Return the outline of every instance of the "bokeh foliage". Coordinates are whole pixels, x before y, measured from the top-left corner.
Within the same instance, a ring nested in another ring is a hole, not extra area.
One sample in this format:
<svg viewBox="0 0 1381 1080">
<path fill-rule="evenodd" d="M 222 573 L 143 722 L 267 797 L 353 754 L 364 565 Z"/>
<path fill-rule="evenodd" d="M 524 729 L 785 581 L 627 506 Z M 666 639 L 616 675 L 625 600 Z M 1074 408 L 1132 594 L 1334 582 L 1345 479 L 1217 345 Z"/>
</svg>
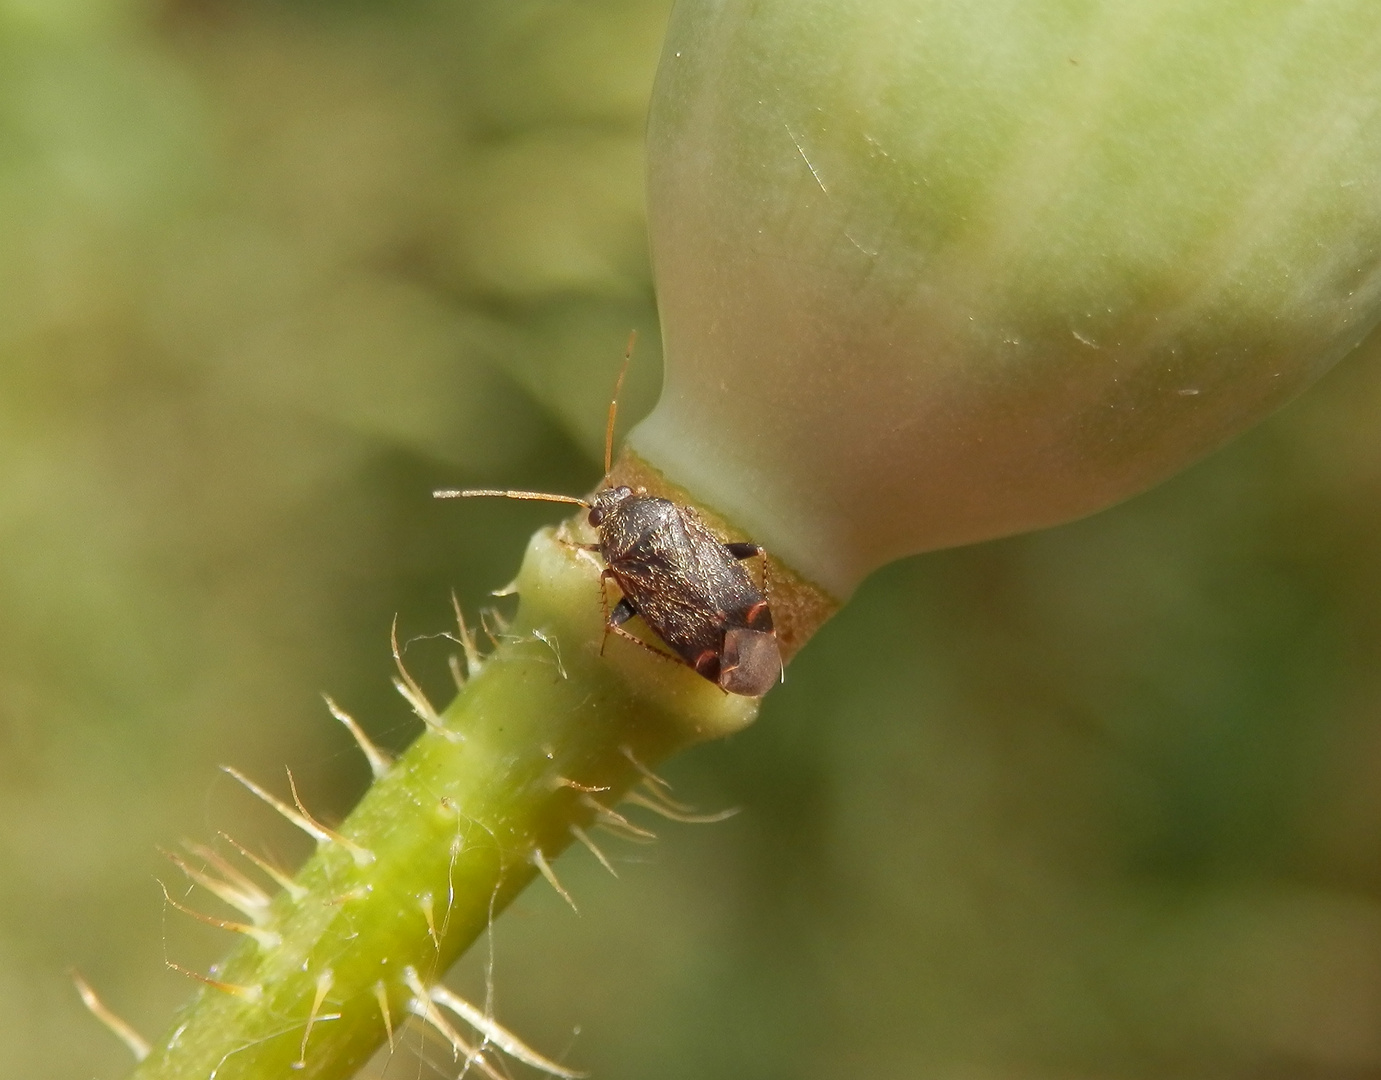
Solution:
<svg viewBox="0 0 1381 1080">
<path fill-rule="evenodd" d="M 446 630 L 451 587 L 472 610 L 509 577 L 542 507 L 432 504 L 431 487 L 484 481 L 577 492 L 594 480 L 606 398 L 629 326 L 644 330 L 627 413 L 651 403 L 659 365 L 642 226 L 641 121 L 667 5 L 662 0 L 296 3 L 8 0 L 0 9 L 0 916 L 0 1073 L 22 1077 L 120 1076 L 124 1053 L 78 1006 L 64 968 L 79 965 L 116 1009 L 153 1036 L 190 989 L 162 958 L 204 969 L 227 943 L 163 905 L 154 877 L 175 878 L 154 848 L 225 829 L 295 860 L 303 847 L 213 768 L 227 760 L 272 783 L 289 763 L 313 808 L 340 815 L 364 785 L 365 768 L 316 697 L 327 689 L 384 741 L 401 746 L 413 727 L 388 685 L 387 624 L 398 611 L 404 638 Z M 1381 1073 L 1381 512 L 1381 367 L 1361 354 L 1271 423 L 1160 490 L 1073 527 L 910 561 L 885 571 L 809 646 L 749 732 L 673 765 L 679 794 L 745 812 L 714 828 L 668 827 L 656 848 L 617 848 L 618 883 L 577 851 L 560 864 L 583 917 L 538 890 L 495 927 L 492 974 L 502 1021 L 607 1078 L 930 1076 L 941 1078 L 1361 1078 Z M 443 698 L 445 642 L 417 641 L 408 656 Z M 464 963 L 455 983 L 482 1000 L 487 956 Z M 404 1054 L 378 1072 L 417 1075 Z"/>
</svg>

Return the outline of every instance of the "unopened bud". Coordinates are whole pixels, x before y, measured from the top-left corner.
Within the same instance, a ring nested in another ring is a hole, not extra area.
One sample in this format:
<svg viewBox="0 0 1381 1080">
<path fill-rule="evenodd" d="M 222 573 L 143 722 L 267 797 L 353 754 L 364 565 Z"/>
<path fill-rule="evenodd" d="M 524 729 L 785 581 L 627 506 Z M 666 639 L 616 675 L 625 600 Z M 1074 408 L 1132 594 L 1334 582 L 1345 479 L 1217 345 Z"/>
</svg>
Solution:
<svg viewBox="0 0 1381 1080">
<path fill-rule="evenodd" d="M 649 140 L 650 214 L 666 356 L 665 393 L 653 414 L 629 436 L 633 449 L 808 577 L 843 599 L 869 571 L 899 556 L 1055 524 L 1107 506 L 1161 480 L 1279 407 L 1359 342 L 1381 314 L 1381 5 L 1363 0 L 1271 5 L 1239 0 L 1097 0 L 1093 3 L 907 0 L 680 0 L 673 17 L 652 108 Z"/>
</svg>

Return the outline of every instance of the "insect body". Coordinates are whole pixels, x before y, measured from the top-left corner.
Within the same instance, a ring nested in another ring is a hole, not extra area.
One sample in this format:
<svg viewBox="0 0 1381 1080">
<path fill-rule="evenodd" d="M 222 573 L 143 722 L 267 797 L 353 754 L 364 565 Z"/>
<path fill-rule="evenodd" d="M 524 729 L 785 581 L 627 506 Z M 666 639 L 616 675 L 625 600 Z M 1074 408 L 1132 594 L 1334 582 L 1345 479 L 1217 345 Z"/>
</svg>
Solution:
<svg viewBox="0 0 1381 1080">
<path fill-rule="evenodd" d="M 782 663 L 767 596 L 742 567 L 742 559 L 766 556 L 754 543 L 721 543 L 692 508 L 621 486 L 601 489 L 592 500 L 589 521 L 599 532 L 598 550 L 607 564 L 602 576 L 613 578 L 624 595 L 608 615 L 605 625 L 622 634 L 621 624 L 638 614 L 670 648 L 701 675 L 732 693 L 754 697 L 764 694 L 782 675 Z"/>
<path fill-rule="evenodd" d="M 437 491 L 435 497 L 491 496 L 571 503 L 588 508 L 588 522 L 596 531 L 599 543 L 585 546 L 605 561 L 600 583 L 607 630 L 666 656 L 624 629 L 623 624 L 637 614 L 683 662 L 730 694 L 761 696 L 783 675 L 782 661 L 766 592 L 766 555 L 755 543 L 721 543 L 692 508 L 624 486 L 606 485 L 590 499 L 525 491 L 487 490 Z M 617 386 L 606 429 L 605 470 L 607 480 L 612 460 L 612 443 L 618 391 Z M 761 585 L 753 581 L 741 562 L 755 556 L 763 559 L 764 573 Z M 612 578 L 623 594 L 611 610 L 608 605 L 605 581 Z"/>
</svg>

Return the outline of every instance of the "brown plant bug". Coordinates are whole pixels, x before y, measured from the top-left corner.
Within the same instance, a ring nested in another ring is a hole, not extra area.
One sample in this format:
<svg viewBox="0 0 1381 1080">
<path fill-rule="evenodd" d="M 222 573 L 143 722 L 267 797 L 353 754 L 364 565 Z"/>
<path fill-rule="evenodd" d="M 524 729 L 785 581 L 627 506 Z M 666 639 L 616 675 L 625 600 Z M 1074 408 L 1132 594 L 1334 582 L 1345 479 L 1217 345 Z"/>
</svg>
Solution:
<svg viewBox="0 0 1381 1080">
<path fill-rule="evenodd" d="M 667 659 L 679 659 L 728 693 L 753 697 L 764 695 L 785 673 L 767 595 L 766 554 L 757 544 L 720 542 L 692 507 L 648 494 L 645 489 L 609 485 L 617 405 L 636 334 L 631 339 L 609 408 L 606 428 L 604 485 L 588 500 L 565 495 L 513 490 L 445 490 L 433 492 L 435 498 L 492 497 L 569 503 L 585 507 L 600 542 L 580 547 L 598 553 L 606 563 L 600 577 L 601 603 L 605 616 L 605 641 L 611 631 Z M 637 614 L 675 655 L 670 656 L 627 631 L 622 625 Z M 762 558 L 762 583 L 755 583 L 741 563 L 752 557 Z M 610 608 L 605 581 L 612 578 L 623 596 Z"/>
</svg>

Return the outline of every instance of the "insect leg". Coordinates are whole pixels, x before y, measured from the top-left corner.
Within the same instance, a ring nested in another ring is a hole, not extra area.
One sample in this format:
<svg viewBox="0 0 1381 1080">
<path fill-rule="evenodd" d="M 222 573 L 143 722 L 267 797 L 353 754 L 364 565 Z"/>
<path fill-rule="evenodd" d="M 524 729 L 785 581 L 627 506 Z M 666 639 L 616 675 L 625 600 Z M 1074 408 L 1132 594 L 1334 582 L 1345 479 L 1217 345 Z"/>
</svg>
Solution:
<svg viewBox="0 0 1381 1080">
<path fill-rule="evenodd" d="M 665 660 L 680 664 L 686 663 L 680 657 L 664 651 L 650 644 L 611 621 L 605 625 L 607 630 L 640 646 L 647 651 Z"/>
<path fill-rule="evenodd" d="M 663 659 L 679 663 L 683 662 L 680 658 L 655 647 L 624 629 L 622 624 L 638 613 L 627 597 L 622 597 L 611 611 L 605 586 L 605 580 L 614 577 L 613 570 L 606 568 L 601 574 L 600 586 L 602 610 L 605 622 L 605 633 L 601 643 L 600 655 L 602 655 L 608 636 L 611 632 L 632 642 Z"/>
<path fill-rule="evenodd" d="M 574 541 L 558 535 L 555 538 L 557 542 L 568 548 L 583 551 L 597 553 L 601 553 L 601 548 L 599 544 L 587 544 Z"/>
<path fill-rule="evenodd" d="M 614 576 L 611 568 L 605 567 L 601 572 L 599 584 L 600 592 L 601 608 L 605 630 L 601 641 L 600 656 L 603 656 L 604 650 L 610 630 L 617 625 L 610 610 L 605 581 Z M 620 600 L 619 604 L 620 608 L 627 602 L 625 597 Z"/>
<path fill-rule="evenodd" d="M 768 598 L 767 555 L 764 549 L 758 545 L 750 542 L 732 542 L 724 544 L 726 551 L 735 559 L 740 561 L 755 557 L 761 557 L 760 588 L 766 602 Z"/>
<path fill-rule="evenodd" d="M 565 548 L 583 558 L 592 561 L 597 566 L 603 569 L 605 565 L 601 557 L 602 552 L 599 544 L 582 543 L 572 539 L 568 530 L 569 522 L 563 522 L 554 533 L 554 539 Z"/>
</svg>

